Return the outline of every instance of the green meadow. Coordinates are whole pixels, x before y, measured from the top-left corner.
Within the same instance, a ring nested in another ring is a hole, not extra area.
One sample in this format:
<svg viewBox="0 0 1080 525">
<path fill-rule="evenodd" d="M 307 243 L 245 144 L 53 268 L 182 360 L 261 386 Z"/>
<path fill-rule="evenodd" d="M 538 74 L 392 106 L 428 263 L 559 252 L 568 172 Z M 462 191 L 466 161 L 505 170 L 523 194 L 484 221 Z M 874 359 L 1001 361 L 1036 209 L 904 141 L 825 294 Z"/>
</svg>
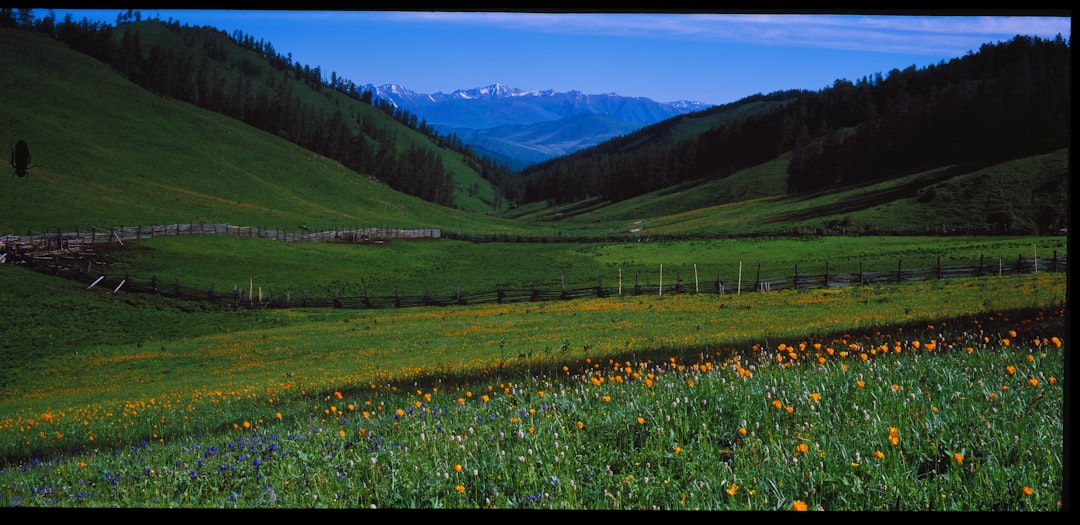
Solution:
<svg viewBox="0 0 1080 525">
<path fill-rule="evenodd" d="M 108 274 L 214 290 L 252 289 L 297 297 L 483 294 L 498 289 L 621 287 L 606 297 L 402 308 L 250 308 L 101 286 L 0 263 L 0 507 L 707 510 L 1068 511 L 1065 467 L 1068 236 L 965 236 L 968 231 L 1037 231 L 1033 204 L 1057 205 L 1069 177 L 1068 149 L 956 173 L 946 167 L 862 186 L 796 197 L 783 194 L 789 155 L 721 178 L 695 181 L 621 202 L 502 203 L 462 154 L 436 147 L 458 184 L 456 206 L 442 207 L 400 194 L 383 183 L 235 120 L 146 92 L 95 60 L 38 33 L 0 29 L 0 66 L 17 73 L 1 84 L 0 124 L 33 148 L 30 176 L 5 182 L 0 235 L 216 222 L 295 232 L 367 227 L 436 228 L 446 232 L 545 236 L 559 240 L 635 232 L 626 242 L 484 243 L 445 239 L 361 244 L 277 241 L 206 234 L 128 240 L 100 256 Z M 925 278 L 795 290 L 781 285 L 809 276 L 979 267 L 980 277 Z M 305 92 L 304 103 L 373 120 L 401 149 L 427 140 L 367 106 L 357 106 L 335 93 Z M 1039 273 L 999 270 L 1039 258 Z M 679 133 L 691 136 L 710 124 L 690 121 Z M 773 291 L 754 291 L 758 280 L 778 284 Z M 651 292 L 630 293 L 638 282 Z"/>
<path fill-rule="evenodd" d="M 950 267 L 984 267 L 985 273 L 997 273 L 999 264 L 1014 266 L 1018 259 L 1029 261 L 1036 257 L 1050 265 L 1055 255 L 1063 270 L 1067 257 L 1067 238 L 1060 236 L 1002 237 L 903 237 L 883 236 L 851 237 L 799 237 L 775 239 L 726 239 L 683 241 L 636 241 L 605 243 L 474 243 L 452 240 L 391 240 L 382 245 L 314 242 L 281 242 L 216 235 L 183 235 L 131 241 L 115 255 L 109 274 L 158 279 L 162 282 L 223 291 L 253 287 L 297 297 L 306 292 L 313 297 L 349 296 L 436 295 L 449 298 L 458 293 L 491 293 L 499 287 L 526 291 L 534 286 L 548 290 L 602 286 L 631 293 L 635 283 L 656 287 L 662 282 L 672 290 L 679 281 L 687 290 L 715 291 L 718 276 L 727 290 L 737 291 L 741 280 L 744 290 L 752 290 L 756 279 L 791 283 L 797 271 L 801 275 L 850 274 Z"/>
<path fill-rule="evenodd" d="M 150 294 L 115 294 L 32 273 L 2 296 L 5 314 L 18 327 L 4 344 L 8 363 L 0 420 L 0 501 L 15 506 L 494 508 L 784 510 L 1058 510 L 1062 504 L 1062 446 L 1066 275 L 1042 273 L 764 293 L 634 296 L 518 304 L 366 310 L 313 309 L 237 310 L 170 301 Z M 33 295 L 41 306 L 29 312 L 24 301 Z M 0 266 L 7 276 L 26 270 Z"/>
</svg>

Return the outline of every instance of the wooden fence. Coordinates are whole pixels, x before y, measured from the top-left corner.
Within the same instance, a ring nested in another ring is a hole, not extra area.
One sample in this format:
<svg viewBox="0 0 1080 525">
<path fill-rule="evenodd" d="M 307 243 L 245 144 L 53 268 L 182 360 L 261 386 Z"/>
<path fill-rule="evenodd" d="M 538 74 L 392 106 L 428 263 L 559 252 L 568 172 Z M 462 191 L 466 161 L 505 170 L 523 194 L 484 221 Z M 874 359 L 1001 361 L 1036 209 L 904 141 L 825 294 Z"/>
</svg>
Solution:
<svg viewBox="0 0 1080 525">
<path fill-rule="evenodd" d="M 1067 253 L 1053 252 L 1051 257 L 1018 258 L 1014 261 L 980 259 L 978 263 L 965 266 L 942 266 L 941 261 L 933 268 L 907 268 L 898 260 L 896 270 L 864 272 L 861 267 L 854 273 L 832 272 L 827 262 L 821 273 L 804 272 L 796 265 L 790 275 L 762 278 L 759 265 L 753 274 L 740 263 L 737 279 L 722 279 L 718 272 L 714 279 L 698 274 L 696 264 L 692 280 L 684 280 L 680 273 L 664 275 L 662 265 L 655 275 L 614 276 L 606 281 L 601 276 L 593 283 L 569 287 L 562 277 L 558 288 L 499 288 L 437 295 L 425 290 L 422 294 L 402 295 L 399 288 L 392 294 L 379 295 L 312 297 L 305 291 L 294 292 L 235 287 L 230 290 L 192 287 L 178 282 L 124 275 L 111 275 L 104 264 L 98 262 L 94 252 L 96 246 L 121 247 L 127 241 L 170 235 L 226 235 L 294 242 L 332 242 L 375 243 L 393 239 L 424 239 L 457 238 L 482 242 L 588 242 L 572 236 L 551 238 L 504 235 L 481 238 L 459 234 L 448 234 L 436 229 L 355 228 L 301 233 L 219 224 L 177 224 L 151 227 L 125 227 L 99 231 L 0 236 L 0 262 L 25 264 L 39 271 L 86 282 L 89 288 L 109 289 L 110 293 L 131 292 L 159 294 L 182 299 L 233 305 L 238 308 L 319 308 L 389 308 L 566 300 L 627 295 L 713 294 L 717 295 L 837 287 L 852 285 L 1025 273 L 1068 272 Z M 621 238 L 603 237 L 617 243 Z"/>
<path fill-rule="evenodd" d="M 1050 258 L 1018 258 L 1014 261 L 999 259 L 966 266 L 941 266 L 926 268 L 906 268 L 898 261 L 896 270 L 847 273 L 831 272 L 827 263 L 822 273 L 804 273 L 796 266 L 792 275 L 762 278 L 759 272 L 744 271 L 741 264 L 737 279 L 703 278 L 695 273 L 692 279 L 684 279 L 680 272 L 665 277 L 661 266 L 656 274 L 642 278 L 641 272 L 606 280 L 602 276 L 592 283 L 570 287 L 561 278 L 559 287 L 496 288 L 491 290 L 456 291 L 450 294 L 402 294 L 398 288 L 393 294 L 350 296 L 342 296 L 335 292 L 331 296 L 313 297 L 305 289 L 300 292 L 257 289 L 252 282 L 247 288 L 218 289 L 212 284 L 207 288 L 191 287 L 178 282 L 121 275 L 99 275 L 93 278 L 88 273 L 52 270 L 54 274 L 87 282 L 89 288 L 105 289 L 110 293 L 151 293 L 180 299 L 202 301 L 248 309 L 285 308 L 333 308 L 366 309 L 552 301 L 625 296 L 696 294 L 720 295 L 750 293 L 763 293 L 782 290 L 805 290 L 908 281 L 1068 271 L 1067 257 L 1055 251 Z"/>
<path fill-rule="evenodd" d="M 300 233 L 285 230 L 218 224 L 191 223 L 156 226 L 132 226 L 82 232 L 47 232 L 0 236 L 0 254 L 7 259 L 29 260 L 79 254 L 92 257 L 97 249 L 123 247 L 125 242 L 164 236 L 191 235 L 227 235 L 236 237 L 255 238 L 291 242 L 327 242 L 376 243 L 392 240 L 440 239 L 442 231 L 437 229 L 397 229 L 385 227 L 365 227 L 312 232 L 307 230 Z"/>
</svg>

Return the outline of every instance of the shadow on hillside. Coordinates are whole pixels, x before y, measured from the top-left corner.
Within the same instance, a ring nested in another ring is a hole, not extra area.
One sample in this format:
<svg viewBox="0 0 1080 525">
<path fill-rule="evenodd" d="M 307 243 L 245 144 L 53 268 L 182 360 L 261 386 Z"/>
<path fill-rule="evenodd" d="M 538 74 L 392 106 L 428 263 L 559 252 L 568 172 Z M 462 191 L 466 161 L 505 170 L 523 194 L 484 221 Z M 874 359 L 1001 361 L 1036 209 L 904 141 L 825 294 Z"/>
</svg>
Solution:
<svg viewBox="0 0 1080 525">
<path fill-rule="evenodd" d="M 951 178 L 976 171 L 980 167 L 970 166 L 953 166 L 925 174 L 901 185 L 877 190 L 872 190 L 852 195 L 839 202 L 834 202 L 775 214 L 765 219 L 765 223 L 796 222 L 861 211 L 874 207 L 917 195 L 918 191 Z M 882 183 L 882 180 L 872 180 L 861 183 L 830 190 L 789 196 L 775 202 L 781 205 L 793 205 L 840 192 L 852 192 Z"/>
</svg>

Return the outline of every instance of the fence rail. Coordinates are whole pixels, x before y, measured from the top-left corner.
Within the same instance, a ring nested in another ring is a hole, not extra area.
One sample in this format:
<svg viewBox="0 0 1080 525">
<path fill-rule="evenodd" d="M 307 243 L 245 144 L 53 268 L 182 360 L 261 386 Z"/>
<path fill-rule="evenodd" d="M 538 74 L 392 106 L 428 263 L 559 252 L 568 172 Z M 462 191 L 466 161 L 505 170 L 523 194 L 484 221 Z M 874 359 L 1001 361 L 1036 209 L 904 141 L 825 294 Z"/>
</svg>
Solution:
<svg viewBox="0 0 1080 525">
<path fill-rule="evenodd" d="M 279 229 L 237 226 L 228 224 L 192 223 L 154 226 L 128 226 L 102 230 L 94 229 L 84 232 L 43 232 L 24 235 L 0 235 L 0 253 L 20 254 L 26 257 L 34 257 L 41 253 L 64 251 L 69 252 L 92 251 L 94 246 L 122 246 L 125 242 L 156 237 L 186 235 L 227 235 L 237 237 L 255 238 L 291 242 L 374 242 L 397 239 L 439 239 L 443 235 L 440 229 L 400 229 L 384 227 L 364 227 L 300 233 Z"/>
<path fill-rule="evenodd" d="M 785 290 L 802 290 L 911 281 L 1017 274 L 1068 272 L 1067 259 L 1059 259 L 1056 253 L 1052 259 L 1020 258 L 1010 263 L 1000 260 L 991 265 L 941 266 L 930 268 L 899 268 L 894 271 L 843 273 L 796 273 L 784 277 L 726 280 L 720 278 L 688 282 L 679 277 L 671 281 L 661 280 L 642 282 L 640 274 L 635 275 L 632 284 L 616 280 L 616 286 L 600 277 L 594 285 L 573 287 L 545 288 L 504 288 L 445 294 L 403 294 L 399 291 L 386 295 L 341 296 L 336 293 L 329 297 L 312 297 L 305 291 L 296 292 L 237 287 L 225 290 L 217 289 L 212 283 L 207 289 L 152 278 L 102 274 L 92 278 L 89 273 L 64 271 L 53 265 L 53 274 L 88 282 L 88 288 L 106 289 L 110 293 L 146 293 L 248 309 L 289 308 L 323 308 L 370 309 L 537 302 L 628 296 L 697 294 L 726 295 L 749 293 L 764 293 Z"/>
<path fill-rule="evenodd" d="M 633 284 L 624 285 L 621 273 L 614 286 L 600 278 L 592 285 L 567 288 L 564 278 L 559 288 L 499 288 L 447 294 L 402 294 L 398 289 L 391 295 L 379 295 L 312 297 L 305 291 L 267 291 L 235 287 L 231 290 L 192 287 L 175 281 L 166 283 L 155 276 L 149 278 L 110 274 L 100 267 L 95 271 L 94 247 L 99 245 L 120 246 L 131 240 L 172 235 L 227 235 L 295 242 L 378 242 L 391 239 L 426 239 L 455 238 L 473 240 L 459 234 L 448 234 L 436 229 L 413 230 L 382 228 L 339 229 L 299 234 L 279 230 L 235 226 L 226 224 L 177 224 L 165 226 L 116 228 L 102 231 L 63 233 L 46 233 L 23 236 L 0 236 L 0 262 L 19 262 L 39 271 L 85 282 L 91 288 L 107 289 L 112 293 L 152 293 L 186 300 L 205 301 L 241 308 L 402 308 L 406 307 L 550 301 L 635 295 L 712 294 L 716 295 L 824 288 L 907 281 L 1013 274 L 1068 271 L 1067 253 L 1054 252 L 1050 258 L 1018 258 L 1014 261 L 999 259 L 995 262 L 980 260 L 977 265 L 942 266 L 940 262 L 934 268 L 905 268 L 899 263 L 894 271 L 842 273 L 830 272 L 827 262 L 823 273 L 801 273 L 797 264 L 792 275 L 766 278 L 723 280 L 718 273 L 715 279 L 685 283 L 677 272 L 675 280 L 663 280 L 662 266 L 656 282 L 642 282 L 640 272 L 633 277 Z M 573 242 L 570 237 L 548 238 L 501 235 L 484 238 L 480 242 Z"/>
</svg>

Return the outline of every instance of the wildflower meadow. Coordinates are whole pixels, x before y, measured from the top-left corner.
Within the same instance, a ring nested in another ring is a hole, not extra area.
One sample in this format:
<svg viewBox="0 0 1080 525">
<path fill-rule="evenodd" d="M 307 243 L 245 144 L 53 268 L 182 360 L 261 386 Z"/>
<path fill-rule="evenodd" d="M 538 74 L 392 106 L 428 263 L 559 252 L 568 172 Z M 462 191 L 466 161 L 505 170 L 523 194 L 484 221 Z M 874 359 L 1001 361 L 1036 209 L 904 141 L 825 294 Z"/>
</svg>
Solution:
<svg viewBox="0 0 1080 525">
<path fill-rule="evenodd" d="M 183 347 L 187 360 L 211 363 L 200 377 L 156 382 L 157 387 L 192 385 L 186 395 L 137 396 L 147 385 L 99 386 L 131 397 L 59 408 L 63 392 L 53 392 L 49 402 L 0 420 L 0 505 L 24 507 L 701 510 L 1058 511 L 1068 507 L 1064 477 L 1066 311 L 1062 278 L 1038 283 L 1049 304 L 1010 307 L 928 320 L 917 310 L 906 319 L 870 292 L 822 290 L 779 296 L 775 305 L 734 297 L 720 309 L 716 299 L 639 299 L 379 313 L 360 328 L 355 317 L 333 318 L 319 325 L 326 357 L 295 341 L 311 334 L 247 336 L 245 360 L 230 361 L 229 389 L 212 389 L 216 353 L 238 353 L 223 341 L 243 334 L 198 339 Z M 905 285 L 910 292 L 892 290 L 895 302 L 930 305 L 925 286 L 934 286 L 941 301 L 957 303 L 973 289 L 971 282 L 952 285 Z M 388 329 L 405 316 L 442 320 L 422 331 L 402 331 L 384 353 L 362 335 Z M 460 340 L 491 353 L 469 357 L 464 347 L 403 360 L 409 338 L 432 349 Z M 860 305 L 843 316 L 864 320 L 837 331 L 811 321 L 852 302 Z M 802 311 L 806 332 L 763 329 L 758 315 L 791 317 Z M 730 319 L 724 324 L 688 312 L 704 310 Z M 874 320 L 876 306 L 902 321 Z M 570 338 L 559 328 L 572 321 L 581 336 Z M 360 374 L 362 355 L 381 363 Z M 501 318 L 502 332 L 483 326 Z M 601 349 L 601 336 L 618 343 Z M 70 389 L 86 388 L 76 376 Z"/>
</svg>

